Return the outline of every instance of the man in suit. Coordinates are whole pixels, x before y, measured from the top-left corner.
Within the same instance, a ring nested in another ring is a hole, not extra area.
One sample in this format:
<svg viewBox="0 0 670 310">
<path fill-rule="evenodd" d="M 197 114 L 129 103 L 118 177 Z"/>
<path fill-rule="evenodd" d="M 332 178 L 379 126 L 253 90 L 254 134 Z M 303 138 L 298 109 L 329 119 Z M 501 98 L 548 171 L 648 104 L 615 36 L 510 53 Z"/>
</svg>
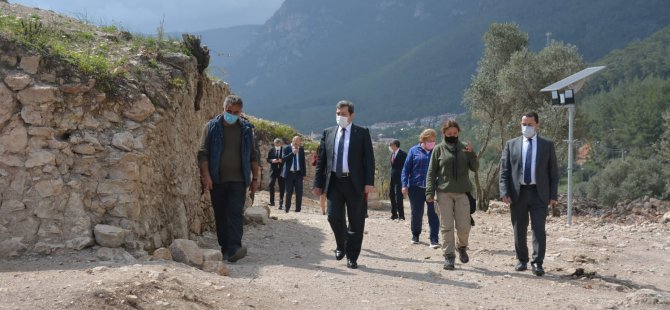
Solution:
<svg viewBox="0 0 670 310">
<path fill-rule="evenodd" d="M 336 108 L 336 118 L 337 126 L 324 130 L 320 143 L 323 147 L 319 150 L 317 161 L 314 184 L 314 194 L 319 196 L 322 192 L 326 193 L 328 203 L 327 208 L 329 222 L 334 234 L 336 242 L 335 259 L 340 260 L 347 256 L 347 268 L 354 269 L 358 268 L 357 260 L 361 251 L 365 222 L 365 194 L 374 191 L 374 176 L 375 162 L 369 129 L 352 124 L 354 113 L 354 103 L 344 100 L 337 103 Z M 345 211 L 348 218 L 348 227 L 345 218 Z"/>
<path fill-rule="evenodd" d="M 285 187 L 285 183 L 284 179 L 281 174 L 283 151 L 282 145 L 283 143 L 280 138 L 274 138 L 274 147 L 269 150 L 267 157 L 267 161 L 270 165 L 269 186 L 270 200 L 269 204 L 274 207 L 275 203 L 274 201 L 275 193 L 275 183 L 278 183 L 279 187 L 279 210 L 281 210 L 283 206 L 284 195 Z"/>
<path fill-rule="evenodd" d="M 293 137 L 291 145 L 284 148 L 283 163 L 282 172 L 281 176 L 285 179 L 286 199 L 285 212 L 288 213 L 291 206 L 291 198 L 295 189 L 296 205 L 295 212 L 301 212 L 301 207 L 303 191 L 303 179 L 306 174 L 305 157 L 304 149 L 301 145 L 301 140 L 300 136 Z"/>
<path fill-rule="evenodd" d="M 517 271 L 526 270 L 529 259 L 526 234 L 528 226 L 529 216 L 533 235 L 532 272 L 538 276 L 544 275 L 543 260 L 545 255 L 546 243 L 545 223 L 547 214 L 548 205 L 555 205 L 557 201 L 558 181 L 557 161 L 553 142 L 538 135 L 539 123 L 538 113 L 531 112 L 524 115 L 521 120 L 522 136 L 507 141 L 505 148 L 502 154 L 499 179 L 500 196 L 505 203 L 510 203 L 510 211 L 514 234 L 516 256 L 518 261 L 515 267 Z"/>
<path fill-rule="evenodd" d="M 404 213 L 403 199 L 401 175 L 407 155 L 408 154 L 400 149 L 400 142 L 397 140 L 393 140 L 389 145 L 389 149 L 392 154 L 390 159 L 391 167 L 390 176 L 391 174 L 389 193 L 389 197 L 391 201 L 392 213 L 391 219 L 394 220 L 396 219 L 405 220 Z"/>
</svg>

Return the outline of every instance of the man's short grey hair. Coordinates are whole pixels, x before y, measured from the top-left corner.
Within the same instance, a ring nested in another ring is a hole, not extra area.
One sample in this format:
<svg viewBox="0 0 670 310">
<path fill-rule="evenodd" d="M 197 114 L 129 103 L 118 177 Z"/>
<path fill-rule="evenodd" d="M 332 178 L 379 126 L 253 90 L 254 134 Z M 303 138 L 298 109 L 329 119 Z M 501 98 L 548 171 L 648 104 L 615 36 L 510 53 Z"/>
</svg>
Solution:
<svg viewBox="0 0 670 310">
<path fill-rule="evenodd" d="M 350 114 L 353 114 L 354 112 L 354 104 L 350 101 L 346 100 L 342 100 L 337 103 L 336 108 L 339 109 L 344 108 L 342 107 L 347 107 Z"/>
<path fill-rule="evenodd" d="M 282 140 L 279 138 L 275 138 L 273 142 L 274 144 L 281 143 L 282 143 Z"/>
<path fill-rule="evenodd" d="M 243 103 L 242 98 L 236 95 L 228 95 L 224 100 L 224 105 L 223 103 L 224 109 L 232 105 L 237 105 L 241 108 L 243 107 Z"/>
</svg>

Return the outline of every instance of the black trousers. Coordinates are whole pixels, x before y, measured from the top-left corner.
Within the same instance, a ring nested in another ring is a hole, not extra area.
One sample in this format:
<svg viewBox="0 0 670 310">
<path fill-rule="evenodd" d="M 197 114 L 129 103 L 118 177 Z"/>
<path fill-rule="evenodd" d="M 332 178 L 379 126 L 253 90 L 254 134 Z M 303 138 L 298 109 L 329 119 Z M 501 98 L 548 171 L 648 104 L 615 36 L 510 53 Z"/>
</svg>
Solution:
<svg viewBox="0 0 670 310">
<path fill-rule="evenodd" d="M 527 232 L 529 221 L 529 214 L 532 233 L 533 250 L 531 263 L 543 263 L 546 249 L 546 236 L 545 225 L 548 207 L 547 204 L 542 202 L 537 192 L 536 188 L 521 188 L 518 201 L 511 203 L 511 218 L 513 226 L 516 255 L 517 259 L 521 262 L 527 263 L 529 260 L 529 256 L 527 244 Z"/>
<path fill-rule="evenodd" d="M 364 193 L 360 193 L 354 188 L 353 183 L 350 177 L 338 178 L 332 172 L 327 195 L 327 208 L 328 220 L 335 237 L 337 249 L 345 251 L 347 258 L 356 261 L 361 251 L 365 222 L 365 216 Z M 344 217 L 348 216 L 348 225 Z"/>
<path fill-rule="evenodd" d="M 269 187 L 270 199 L 270 204 L 273 205 L 275 204 L 275 183 L 278 183 L 279 187 L 279 206 L 282 207 L 283 205 L 285 189 L 285 180 L 280 175 L 279 169 L 278 169 L 272 173 L 269 178 L 270 179 L 268 187 Z"/>
<path fill-rule="evenodd" d="M 303 175 L 299 172 L 291 172 L 289 171 L 286 176 L 285 180 L 286 198 L 285 212 L 289 212 L 291 205 L 291 198 L 295 190 L 295 212 L 301 212 L 301 207 L 303 192 Z"/>
<path fill-rule="evenodd" d="M 405 219 L 404 212 L 403 198 L 402 189 L 402 183 L 398 182 L 391 181 L 389 191 L 389 198 L 391 202 L 391 206 L 392 218 L 398 218 Z"/>
<path fill-rule="evenodd" d="M 214 184 L 210 193 L 215 219 L 217 234 L 217 238 L 223 254 L 225 251 L 232 257 L 242 245 L 241 241 L 243 233 L 243 214 L 245 199 L 246 189 L 243 182 L 224 182 L 220 184 Z"/>
</svg>

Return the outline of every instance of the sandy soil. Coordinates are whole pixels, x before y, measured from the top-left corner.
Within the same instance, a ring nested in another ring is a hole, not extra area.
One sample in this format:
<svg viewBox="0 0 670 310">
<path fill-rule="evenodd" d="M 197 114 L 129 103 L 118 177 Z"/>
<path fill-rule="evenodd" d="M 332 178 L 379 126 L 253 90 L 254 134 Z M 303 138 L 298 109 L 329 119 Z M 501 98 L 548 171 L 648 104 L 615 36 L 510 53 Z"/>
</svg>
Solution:
<svg viewBox="0 0 670 310">
<path fill-rule="evenodd" d="M 0 309 L 247 309 L 252 308 L 429 309 L 459 308 L 470 309 L 622 309 L 670 309 L 670 224 L 648 224 L 633 226 L 604 224 L 591 217 L 577 217 L 569 228 L 564 217 L 547 219 L 548 247 L 544 277 L 536 277 L 530 271 L 516 272 L 511 225 L 508 213 L 491 214 L 478 212 L 474 215 L 478 225 L 472 228 L 469 249 L 471 260 L 467 265 L 458 262 L 454 271 L 444 271 L 441 251 L 427 247 L 427 221 L 424 217 L 423 244 L 413 246 L 408 221 L 391 221 L 389 209 L 370 211 L 358 270 L 347 269 L 345 260 L 335 261 L 333 251 L 335 245 L 326 217 L 320 214 L 317 202 L 307 198 L 302 213 L 273 212 L 269 225 L 245 226 L 244 242 L 249 248 L 249 256 L 230 265 L 230 277 L 224 277 L 175 262 L 140 260 L 130 263 L 96 261 L 93 249 L 50 256 L 31 256 L 0 261 Z M 216 248 L 215 235 L 207 234 L 198 241 L 203 248 Z M 262 192 L 257 198 L 257 203 L 267 202 L 267 193 Z M 579 267 L 586 275 L 573 275 Z"/>
</svg>

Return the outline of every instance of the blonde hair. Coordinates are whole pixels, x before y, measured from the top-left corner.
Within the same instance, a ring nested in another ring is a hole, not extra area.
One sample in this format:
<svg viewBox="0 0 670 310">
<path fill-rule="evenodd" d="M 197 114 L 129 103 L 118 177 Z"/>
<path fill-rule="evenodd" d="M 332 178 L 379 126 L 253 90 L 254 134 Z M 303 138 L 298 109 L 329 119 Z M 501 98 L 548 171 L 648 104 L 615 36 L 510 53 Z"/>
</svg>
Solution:
<svg viewBox="0 0 670 310">
<path fill-rule="evenodd" d="M 435 137 L 437 136 L 435 130 L 431 129 L 424 129 L 419 136 L 419 141 L 422 142 L 431 137 L 437 138 Z"/>
</svg>

